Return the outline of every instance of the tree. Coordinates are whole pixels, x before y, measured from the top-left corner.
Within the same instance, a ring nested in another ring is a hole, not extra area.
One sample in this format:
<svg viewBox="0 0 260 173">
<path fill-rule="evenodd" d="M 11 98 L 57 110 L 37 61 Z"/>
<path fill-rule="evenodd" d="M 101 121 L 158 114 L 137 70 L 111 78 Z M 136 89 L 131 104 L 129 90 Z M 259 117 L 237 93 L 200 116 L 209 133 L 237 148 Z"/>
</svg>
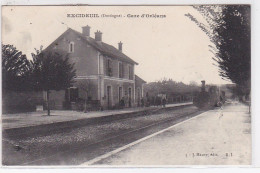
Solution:
<svg viewBox="0 0 260 173">
<path fill-rule="evenodd" d="M 6 45 L 2 44 L 2 85 L 3 90 L 16 91 L 21 91 L 28 90 L 30 85 L 28 81 L 29 76 L 30 72 L 30 63 L 26 57 L 26 55 L 23 55 L 21 51 L 19 51 L 12 45 Z"/>
<path fill-rule="evenodd" d="M 94 89 L 95 86 L 88 80 L 81 80 L 76 83 L 78 84 L 76 84 L 79 89 L 84 92 L 85 97 L 84 102 L 84 112 L 88 111 L 87 110 L 87 102 L 89 94 L 89 92 L 93 89 Z"/>
<path fill-rule="evenodd" d="M 162 79 L 162 80 L 155 82 L 151 82 L 144 85 L 144 93 L 149 93 L 149 96 L 154 97 L 158 96 L 158 94 L 166 94 L 167 98 L 170 100 L 176 99 L 178 97 L 183 97 L 188 96 L 186 97 L 191 97 L 200 90 L 199 86 L 193 83 L 188 85 L 181 82 L 177 82 L 172 80 L 173 79 Z"/>
<path fill-rule="evenodd" d="M 36 54 L 32 54 L 33 59 L 31 62 L 31 74 L 33 82 L 32 81 L 34 90 L 42 91 L 46 91 L 47 95 L 47 105 L 48 115 L 50 115 L 49 94 L 51 89 L 52 90 L 56 90 L 56 91 L 65 89 L 71 86 L 73 82 L 73 78 L 75 77 L 76 73 L 74 69 L 74 64 L 70 64 L 69 61 L 69 57 L 63 52 L 50 52 L 38 50 L 36 50 Z"/>
<path fill-rule="evenodd" d="M 194 16 L 190 14 L 186 14 L 186 16 L 196 23 L 207 35 L 213 44 L 213 46 L 210 46 L 210 51 L 214 54 L 213 58 L 219 68 L 219 74 L 223 79 L 227 79 L 231 81 L 237 85 L 242 93 L 246 94 L 250 92 L 250 85 L 251 56 L 251 42 L 250 35 L 251 37 L 250 22 L 250 5 L 202 5 L 200 6 L 194 6 L 194 8 L 198 10 L 206 20 L 206 25 L 198 21 Z"/>
</svg>

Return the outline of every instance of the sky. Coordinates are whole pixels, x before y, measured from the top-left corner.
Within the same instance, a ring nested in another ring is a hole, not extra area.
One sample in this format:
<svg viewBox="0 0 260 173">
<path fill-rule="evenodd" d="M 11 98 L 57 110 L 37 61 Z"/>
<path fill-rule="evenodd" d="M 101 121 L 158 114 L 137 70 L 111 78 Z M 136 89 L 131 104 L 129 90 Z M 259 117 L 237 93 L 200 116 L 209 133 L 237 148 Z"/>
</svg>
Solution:
<svg viewBox="0 0 260 173">
<path fill-rule="evenodd" d="M 39 49 L 41 45 L 45 48 L 51 43 L 69 27 L 80 32 L 82 26 L 90 25 L 91 29 L 91 37 L 94 37 L 94 32 L 99 30 L 103 33 L 102 37 L 102 41 L 117 47 L 119 41 L 123 42 L 123 53 L 139 63 L 135 68 L 135 73 L 148 82 L 157 81 L 166 78 L 170 78 L 176 81 L 187 83 L 193 81 L 200 84 L 201 80 L 206 80 L 206 83 L 215 84 L 221 84 L 230 83 L 220 77 L 218 73 L 218 67 L 213 65 L 214 61 L 212 59 L 213 55 L 209 50 L 210 41 L 206 34 L 197 27 L 197 25 L 184 15 L 191 12 L 198 20 L 203 21 L 202 16 L 194 9 L 190 6 L 4 6 L 2 9 L 2 44 L 12 44 L 15 46 L 30 58 L 30 54 L 34 52 L 34 48 Z M 121 15 L 126 17 L 116 18 L 68 18 L 66 14 L 92 14 Z M 151 14 L 166 15 L 166 18 L 130 18 L 126 16 L 129 14 L 134 15 Z"/>
</svg>

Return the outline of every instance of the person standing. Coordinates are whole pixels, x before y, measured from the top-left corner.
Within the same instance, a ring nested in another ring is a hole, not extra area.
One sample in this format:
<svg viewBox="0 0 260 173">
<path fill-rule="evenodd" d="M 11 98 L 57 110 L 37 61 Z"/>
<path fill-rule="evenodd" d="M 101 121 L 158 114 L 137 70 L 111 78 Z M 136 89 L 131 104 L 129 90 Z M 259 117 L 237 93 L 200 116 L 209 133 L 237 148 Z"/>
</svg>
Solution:
<svg viewBox="0 0 260 173">
<path fill-rule="evenodd" d="M 166 107 L 166 98 L 164 96 L 162 100 L 163 107 Z"/>
</svg>

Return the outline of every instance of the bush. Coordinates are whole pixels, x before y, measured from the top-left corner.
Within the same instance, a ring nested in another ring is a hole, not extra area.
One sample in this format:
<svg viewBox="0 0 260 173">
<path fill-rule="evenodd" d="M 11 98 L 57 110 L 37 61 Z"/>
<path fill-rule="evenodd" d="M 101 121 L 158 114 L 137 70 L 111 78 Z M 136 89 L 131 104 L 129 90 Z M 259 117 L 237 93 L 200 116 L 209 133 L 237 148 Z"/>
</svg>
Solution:
<svg viewBox="0 0 260 173">
<path fill-rule="evenodd" d="M 15 113 L 30 112 L 36 111 L 36 105 L 31 103 L 25 102 L 20 103 L 15 105 L 14 104 L 10 105 L 3 105 L 2 107 L 3 113 Z"/>
</svg>

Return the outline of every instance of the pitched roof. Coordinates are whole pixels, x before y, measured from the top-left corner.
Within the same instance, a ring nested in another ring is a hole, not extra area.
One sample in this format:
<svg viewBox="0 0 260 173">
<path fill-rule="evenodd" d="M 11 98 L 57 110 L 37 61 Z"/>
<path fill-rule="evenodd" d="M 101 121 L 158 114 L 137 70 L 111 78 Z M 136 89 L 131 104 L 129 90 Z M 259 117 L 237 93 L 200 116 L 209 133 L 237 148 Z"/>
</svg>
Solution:
<svg viewBox="0 0 260 173">
<path fill-rule="evenodd" d="M 131 63 L 138 65 L 139 64 L 127 56 L 123 53 L 113 46 L 103 42 L 98 42 L 94 39 L 90 37 L 87 37 L 83 36 L 83 34 L 70 28 L 68 28 L 63 34 L 54 41 L 51 45 L 46 48 L 47 49 L 53 44 L 61 37 L 67 33 L 67 32 L 71 31 L 75 33 L 84 41 L 88 44 L 92 46 L 99 51 L 104 55 L 109 56 L 109 57 L 119 59 L 119 60 Z"/>
<path fill-rule="evenodd" d="M 142 83 L 146 83 L 146 81 L 145 81 L 141 78 L 139 76 L 135 75 L 135 80 L 142 82 Z"/>
</svg>

